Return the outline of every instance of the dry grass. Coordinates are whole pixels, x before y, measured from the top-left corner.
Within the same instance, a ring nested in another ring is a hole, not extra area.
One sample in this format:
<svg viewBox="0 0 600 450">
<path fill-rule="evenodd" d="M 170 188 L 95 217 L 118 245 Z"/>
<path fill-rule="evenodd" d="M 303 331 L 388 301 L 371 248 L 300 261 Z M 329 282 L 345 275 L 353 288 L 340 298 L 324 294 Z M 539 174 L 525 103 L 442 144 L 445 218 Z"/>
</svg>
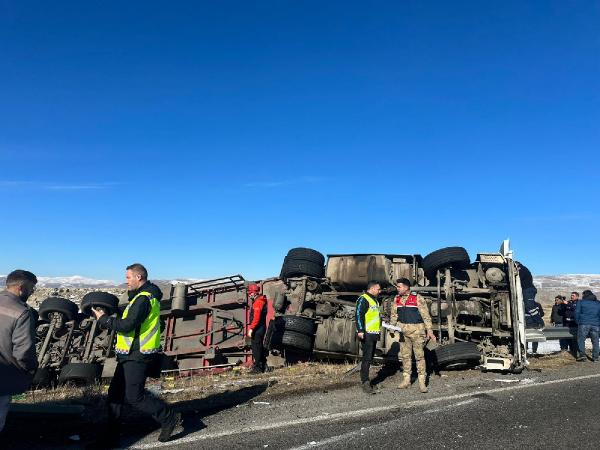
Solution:
<svg viewBox="0 0 600 450">
<path fill-rule="evenodd" d="M 218 374 L 210 374 L 176 378 L 171 376 L 166 376 L 159 380 L 148 380 L 147 387 L 151 392 L 158 393 L 168 402 L 175 403 L 192 400 L 201 400 L 208 397 L 258 386 L 265 386 L 264 392 L 259 397 L 277 397 L 318 390 L 325 390 L 339 388 L 356 382 L 353 377 L 343 378 L 344 374 L 354 366 L 347 364 L 324 364 L 311 362 L 280 368 L 264 374 L 250 375 L 248 369 L 237 367 L 232 370 Z M 30 391 L 13 399 L 15 403 L 82 404 L 93 410 L 102 404 L 108 389 L 106 383 L 92 386 L 82 387 L 63 386 L 52 389 Z"/>
<path fill-rule="evenodd" d="M 529 360 L 531 369 L 559 369 L 570 365 L 577 364 L 575 359 L 569 352 L 562 352 L 545 355 L 540 355 L 532 357 L 531 356 Z"/>
<path fill-rule="evenodd" d="M 178 378 L 165 377 L 158 383 L 162 389 L 164 398 L 170 402 L 178 402 L 193 399 L 201 399 L 210 396 L 256 386 L 265 386 L 265 391 L 256 398 L 270 397 L 280 397 L 318 390 L 329 390 L 343 387 L 356 381 L 351 377 L 343 378 L 344 374 L 354 366 L 347 364 L 300 363 L 292 366 L 280 368 L 264 374 L 250 375 L 246 369 L 236 368 L 231 371 L 219 374 Z"/>
</svg>

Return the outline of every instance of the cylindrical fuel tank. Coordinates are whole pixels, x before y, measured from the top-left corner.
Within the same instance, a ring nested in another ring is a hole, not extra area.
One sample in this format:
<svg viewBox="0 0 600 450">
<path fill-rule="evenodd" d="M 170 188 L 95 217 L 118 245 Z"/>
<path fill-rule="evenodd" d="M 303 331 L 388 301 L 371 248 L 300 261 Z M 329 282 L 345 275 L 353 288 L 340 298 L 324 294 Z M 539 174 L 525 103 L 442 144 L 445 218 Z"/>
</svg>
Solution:
<svg viewBox="0 0 600 450">
<path fill-rule="evenodd" d="M 377 280 L 385 286 L 391 284 L 393 272 L 392 267 L 392 261 L 384 255 L 329 255 L 326 271 L 326 276 L 334 285 L 343 290 L 361 290 L 366 288 L 368 281 L 373 280 Z"/>
<path fill-rule="evenodd" d="M 187 311 L 187 303 L 186 299 L 187 289 L 187 285 L 183 283 L 177 283 L 174 288 L 174 291 L 172 301 L 172 307 L 171 307 L 173 314 L 183 313 L 183 312 Z"/>
<path fill-rule="evenodd" d="M 323 323 L 318 326 L 315 338 L 314 350 L 318 351 L 354 354 L 358 353 L 358 342 L 355 325 L 352 319 L 345 318 L 328 318 L 323 321 Z"/>
</svg>

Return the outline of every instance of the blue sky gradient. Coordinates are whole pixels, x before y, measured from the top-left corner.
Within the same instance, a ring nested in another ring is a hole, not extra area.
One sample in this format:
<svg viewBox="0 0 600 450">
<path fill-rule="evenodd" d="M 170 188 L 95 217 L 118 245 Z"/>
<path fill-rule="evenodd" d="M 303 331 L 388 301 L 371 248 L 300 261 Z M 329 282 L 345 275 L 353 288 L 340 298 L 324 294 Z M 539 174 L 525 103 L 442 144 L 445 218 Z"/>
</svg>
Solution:
<svg viewBox="0 0 600 450">
<path fill-rule="evenodd" d="M 137 260 L 149 266 L 152 278 L 211 277 L 239 272 L 251 279 L 276 275 L 289 247 L 311 246 L 325 253 L 359 252 L 426 253 L 447 245 L 463 245 L 471 252 L 497 250 L 503 238 L 511 238 L 516 254 L 536 274 L 598 273 L 600 196 L 600 4 L 591 1 L 487 2 L 276 2 L 42 2 L 0 1 L 0 196 L 2 200 L 0 274 L 20 266 L 48 276 L 79 274 L 93 277 L 120 279 L 125 265 Z"/>
</svg>

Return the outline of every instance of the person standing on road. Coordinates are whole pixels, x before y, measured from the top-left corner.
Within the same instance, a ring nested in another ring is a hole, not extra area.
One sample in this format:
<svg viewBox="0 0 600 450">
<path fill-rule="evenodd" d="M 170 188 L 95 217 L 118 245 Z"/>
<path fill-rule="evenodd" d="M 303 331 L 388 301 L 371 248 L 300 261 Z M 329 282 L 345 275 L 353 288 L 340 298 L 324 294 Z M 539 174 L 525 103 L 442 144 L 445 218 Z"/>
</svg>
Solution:
<svg viewBox="0 0 600 450">
<path fill-rule="evenodd" d="M 255 374 L 267 371 L 266 358 L 266 352 L 264 346 L 264 338 L 266 330 L 266 321 L 268 309 L 268 301 L 266 295 L 260 295 L 260 286 L 256 284 L 250 284 L 248 287 L 248 296 L 252 302 L 252 306 L 250 312 L 250 322 L 247 334 L 251 339 L 253 366 L 251 373 Z"/>
<path fill-rule="evenodd" d="M 551 313 L 551 322 L 553 327 L 559 326 L 563 326 L 563 303 L 565 300 L 564 296 L 558 295 L 555 298 L 555 303 L 552 308 Z"/>
<path fill-rule="evenodd" d="M 108 316 L 99 309 L 92 309 L 101 328 L 116 331 L 117 338 L 115 349 L 117 356 L 117 366 L 108 391 L 109 421 L 108 433 L 103 438 L 111 445 L 118 445 L 119 435 L 119 424 L 122 406 L 125 401 L 141 412 L 151 415 L 162 427 L 157 441 L 164 442 L 169 441 L 176 430 L 181 427 L 181 414 L 174 411 L 163 401 L 145 391 L 145 382 L 151 368 L 157 367 L 160 350 L 160 302 L 162 295 L 160 288 L 148 281 L 148 272 L 143 265 L 136 263 L 125 268 L 129 302 L 121 317 Z"/>
<path fill-rule="evenodd" d="M 544 313 L 543 309 L 540 303 L 535 300 L 535 297 L 537 293 L 537 290 L 534 286 L 523 290 L 525 318 L 525 327 L 529 329 L 543 329 L 545 324 L 543 319 Z M 531 342 L 532 346 L 532 353 L 536 355 L 538 348 L 538 342 Z"/>
<path fill-rule="evenodd" d="M 552 308 L 551 315 L 551 322 L 553 327 L 563 327 L 564 321 L 564 314 L 566 302 L 566 296 L 557 295 L 555 298 L 555 303 Z M 567 339 L 560 339 L 559 342 L 561 351 L 567 351 L 569 347 Z"/>
<path fill-rule="evenodd" d="M 590 289 L 582 292 L 582 299 L 577 302 L 575 313 L 576 321 L 578 325 L 578 331 L 577 335 L 578 341 L 578 353 L 577 361 L 581 362 L 586 360 L 585 342 L 589 335 L 592 343 L 592 361 L 597 362 L 599 357 L 600 349 L 599 335 L 600 333 L 600 303 Z"/>
<path fill-rule="evenodd" d="M 569 350 L 574 357 L 578 356 L 577 355 L 577 343 L 576 339 L 577 335 L 577 324 L 575 316 L 575 312 L 577 304 L 579 300 L 579 293 L 574 291 L 570 296 L 570 300 L 565 305 L 563 312 L 564 326 L 569 327 L 570 332 L 573 338 L 567 340 Z"/>
<path fill-rule="evenodd" d="M 357 334 L 362 343 L 362 358 L 360 374 L 362 388 L 365 393 L 374 394 L 375 392 L 369 380 L 369 374 L 370 366 L 374 356 L 376 344 L 379 341 L 381 329 L 381 316 L 380 305 L 378 300 L 381 290 L 380 282 L 375 281 L 369 281 L 367 285 L 367 291 L 358 297 L 356 307 L 356 322 Z"/>
<path fill-rule="evenodd" d="M 6 277 L 6 289 L 0 293 L 0 432 L 3 430 L 12 395 L 23 393 L 30 387 L 35 372 L 38 366 L 35 344 L 35 319 L 34 312 L 26 305 L 27 300 L 35 290 L 37 279 L 32 272 L 21 270 L 15 270 Z"/>
<path fill-rule="evenodd" d="M 395 281 L 398 294 L 395 298 L 396 314 L 392 310 L 392 320 L 396 318 L 401 331 L 400 352 L 403 369 L 403 378 L 399 388 L 404 390 L 410 386 L 412 369 L 412 356 L 414 352 L 417 368 L 419 388 L 420 392 L 427 393 L 428 389 L 426 383 L 426 365 L 424 353 L 424 341 L 425 335 L 435 343 L 436 338 L 432 330 L 432 323 L 430 314 L 425 300 L 415 292 L 410 291 L 411 284 L 407 278 L 401 278 Z"/>
</svg>

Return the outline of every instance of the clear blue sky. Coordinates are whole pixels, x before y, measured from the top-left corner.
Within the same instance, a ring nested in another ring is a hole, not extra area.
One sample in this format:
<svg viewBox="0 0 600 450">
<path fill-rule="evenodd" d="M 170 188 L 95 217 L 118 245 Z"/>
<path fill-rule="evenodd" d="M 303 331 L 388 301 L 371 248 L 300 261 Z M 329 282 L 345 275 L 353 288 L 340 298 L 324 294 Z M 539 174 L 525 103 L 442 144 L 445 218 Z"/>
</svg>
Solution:
<svg viewBox="0 0 600 450">
<path fill-rule="evenodd" d="M 600 201 L 600 7 L 597 1 L 410 2 L 318 1 L 119 2 L 0 1 L 0 166 L 1 232 L 0 274 L 18 267 L 51 276 L 76 274 L 121 279 L 124 266 L 136 260 L 147 264 L 153 277 L 208 277 L 237 273 L 253 279 L 277 274 L 288 248 L 307 245 L 326 253 L 356 252 L 425 253 L 449 245 L 463 245 L 471 252 L 497 250 L 503 238 L 511 238 L 517 256 L 536 274 L 598 273 Z"/>
</svg>

